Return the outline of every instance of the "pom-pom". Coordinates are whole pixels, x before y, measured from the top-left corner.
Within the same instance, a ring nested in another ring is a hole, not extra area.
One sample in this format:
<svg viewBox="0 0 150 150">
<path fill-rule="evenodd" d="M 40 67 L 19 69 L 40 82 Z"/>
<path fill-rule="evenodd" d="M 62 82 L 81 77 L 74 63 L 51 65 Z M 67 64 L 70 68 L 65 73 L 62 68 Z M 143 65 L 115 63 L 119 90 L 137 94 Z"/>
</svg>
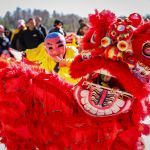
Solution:
<svg viewBox="0 0 150 150">
<path fill-rule="evenodd" d="M 126 51 L 128 47 L 128 43 L 126 41 L 122 40 L 123 41 L 119 41 L 117 45 L 117 48 L 121 51 Z"/>
<path fill-rule="evenodd" d="M 105 48 L 109 46 L 112 42 L 110 38 L 109 37 L 105 37 L 101 39 L 101 46 Z"/>
<path fill-rule="evenodd" d="M 142 25 L 142 18 L 140 14 L 136 13 L 131 13 L 133 14 L 130 14 L 128 18 L 129 18 L 129 19 L 132 23 L 131 22 L 132 26 L 134 26 L 136 29 L 141 23 Z"/>
</svg>

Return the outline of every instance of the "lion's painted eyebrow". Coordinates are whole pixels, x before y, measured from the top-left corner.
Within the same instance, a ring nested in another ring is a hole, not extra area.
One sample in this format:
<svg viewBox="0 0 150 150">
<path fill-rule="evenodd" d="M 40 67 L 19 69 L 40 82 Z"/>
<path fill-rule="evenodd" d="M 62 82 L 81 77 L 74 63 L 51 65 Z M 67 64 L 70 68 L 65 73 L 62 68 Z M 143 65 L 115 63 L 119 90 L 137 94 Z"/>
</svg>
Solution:
<svg viewBox="0 0 150 150">
<path fill-rule="evenodd" d="M 56 43 L 58 44 L 63 42 L 64 41 L 60 40 Z"/>
<path fill-rule="evenodd" d="M 47 45 L 52 45 L 52 44 L 48 42 Z"/>
</svg>

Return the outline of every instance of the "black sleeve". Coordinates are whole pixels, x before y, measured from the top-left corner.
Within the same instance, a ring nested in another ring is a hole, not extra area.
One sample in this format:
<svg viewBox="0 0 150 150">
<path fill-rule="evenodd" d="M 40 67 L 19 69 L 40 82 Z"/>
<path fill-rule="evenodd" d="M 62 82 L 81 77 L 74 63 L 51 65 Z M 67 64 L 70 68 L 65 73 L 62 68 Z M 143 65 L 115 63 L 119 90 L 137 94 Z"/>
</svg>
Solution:
<svg viewBox="0 0 150 150">
<path fill-rule="evenodd" d="M 22 34 L 21 32 L 19 38 L 19 42 L 21 46 L 20 48 L 22 52 L 23 51 L 27 49 L 24 39 L 25 33 L 23 30 Z"/>
<path fill-rule="evenodd" d="M 45 38 L 47 34 L 46 28 L 44 27 L 43 27 L 41 29 L 44 36 Z"/>
<path fill-rule="evenodd" d="M 16 33 L 13 38 L 11 43 L 11 47 L 14 49 L 16 49 L 16 45 L 17 35 Z"/>
<path fill-rule="evenodd" d="M 39 40 L 39 44 L 43 42 L 44 42 L 45 37 L 44 36 L 39 30 L 37 30 L 38 34 L 39 39 L 38 37 Z"/>
</svg>

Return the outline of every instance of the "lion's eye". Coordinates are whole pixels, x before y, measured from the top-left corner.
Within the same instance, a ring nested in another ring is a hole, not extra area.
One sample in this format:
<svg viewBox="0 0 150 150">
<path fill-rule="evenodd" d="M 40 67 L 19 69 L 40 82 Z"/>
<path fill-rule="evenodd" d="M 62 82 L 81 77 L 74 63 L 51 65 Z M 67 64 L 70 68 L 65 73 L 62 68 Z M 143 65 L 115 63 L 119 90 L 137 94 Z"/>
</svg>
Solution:
<svg viewBox="0 0 150 150">
<path fill-rule="evenodd" d="M 150 41 L 149 41 L 145 43 L 144 43 L 142 47 L 142 54 L 146 57 L 150 59 Z"/>
</svg>

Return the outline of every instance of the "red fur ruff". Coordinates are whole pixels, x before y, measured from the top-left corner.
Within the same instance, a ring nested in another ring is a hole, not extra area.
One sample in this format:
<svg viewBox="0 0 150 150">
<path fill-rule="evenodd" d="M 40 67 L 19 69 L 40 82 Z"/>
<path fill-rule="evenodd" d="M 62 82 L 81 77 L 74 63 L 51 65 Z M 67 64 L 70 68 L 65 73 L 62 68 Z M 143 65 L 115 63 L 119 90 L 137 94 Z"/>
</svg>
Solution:
<svg viewBox="0 0 150 150">
<path fill-rule="evenodd" d="M 56 74 L 47 74 L 41 70 L 35 70 L 30 67 L 17 64 L 18 65 L 9 66 L 9 68 L 5 68 L 1 69 L 0 76 L 0 104 L 1 112 L 0 110 L 1 131 L 0 135 L 2 138 L 1 142 L 5 144 L 8 150 L 19 150 L 17 149 L 26 150 L 34 150 L 38 149 L 43 150 L 59 150 L 63 149 L 88 150 L 94 149 L 97 150 L 101 149 L 103 150 L 107 149 L 122 150 L 124 144 L 124 149 L 136 149 L 136 142 L 138 138 L 141 134 L 136 125 L 140 120 L 139 119 L 140 117 L 136 117 L 136 123 L 131 119 L 136 116 L 135 113 L 139 116 L 139 112 L 137 110 L 132 112 L 126 113 L 115 117 L 101 118 L 94 118 L 85 114 L 79 107 L 73 97 L 72 89 L 73 87 L 59 78 Z M 129 134 L 133 135 L 134 140 L 130 140 L 130 143 L 127 142 Z"/>
<path fill-rule="evenodd" d="M 6 61 L 5 62 L 3 58 L 0 58 L 0 69 L 3 68 L 5 68 L 8 64 Z"/>
<path fill-rule="evenodd" d="M 82 46 L 84 50 L 92 49 L 95 48 L 99 47 L 101 40 L 106 34 L 107 31 L 110 24 L 114 21 L 116 17 L 115 14 L 108 10 L 104 10 L 101 12 L 99 13 L 96 9 L 95 14 L 90 14 L 89 17 L 89 22 L 91 26 L 89 30 L 84 37 L 82 42 Z M 93 41 L 95 41 L 91 43 L 91 38 L 93 35 Z"/>
</svg>

